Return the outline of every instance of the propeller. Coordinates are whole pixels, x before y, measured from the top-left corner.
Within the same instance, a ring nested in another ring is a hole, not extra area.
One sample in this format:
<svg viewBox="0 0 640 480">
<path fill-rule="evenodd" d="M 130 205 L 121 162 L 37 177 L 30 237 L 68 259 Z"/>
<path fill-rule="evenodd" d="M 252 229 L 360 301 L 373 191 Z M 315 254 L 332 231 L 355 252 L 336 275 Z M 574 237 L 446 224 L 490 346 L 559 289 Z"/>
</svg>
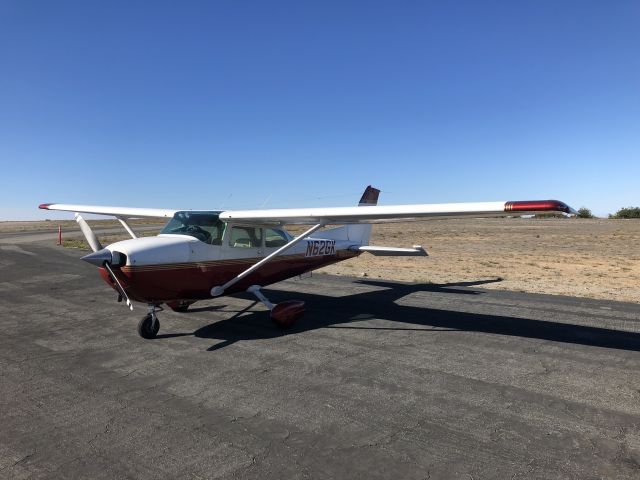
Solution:
<svg viewBox="0 0 640 480">
<path fill-rule="evenodd" d="M 107 271 L 112 281 L 113 281 L 120 296 L 124 298 L 129 309 L 133 311 L 133 306 L 125 291 L 113 271 L 111 265 L 121 266 L 126 264 L 126 255 L 116 251 L 111 251 L 107 248 L 103 248 L 81 258 L 83 260 L 99 267 L 104 267 Z"/>
</svg>

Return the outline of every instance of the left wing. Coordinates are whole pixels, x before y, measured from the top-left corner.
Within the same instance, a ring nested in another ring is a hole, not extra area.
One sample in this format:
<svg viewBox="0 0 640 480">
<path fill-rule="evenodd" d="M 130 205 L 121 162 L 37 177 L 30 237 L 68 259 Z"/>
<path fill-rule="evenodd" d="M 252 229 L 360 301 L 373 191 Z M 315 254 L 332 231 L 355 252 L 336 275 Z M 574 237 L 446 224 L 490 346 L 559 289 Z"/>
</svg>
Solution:
<svg viewBox="0 0 640 480">
<path fill-rule="evenodd" d="M 545 212 L 558 212 L 568 214 L 576 214 L 575 210 L 564 203 L 556 200 L 544 200 L 540 201 L 519 201 L 497 202 L 430 204 L 383 206 L 282 209 L 225 211 L 220 214 L 220 220 L 235 221 L 245 224 L 274 224 L 278 225 L 295 224 L 324 224 L 373 223 L 415 221 L 437 218 L 515 216 Z"/>
<path fill-rule="evenodd" d="M 157 209 L 145 208 L 138 208 L 103 206 L 75 205 L 73 204 L 43 204 L 39 205 L 39 209 L 66 211 L 81 213 L 86 213 L 100 215 L 106 215 L 130 219 L 135 218 L 171 218 L 178 210 Z"/>
</svg>

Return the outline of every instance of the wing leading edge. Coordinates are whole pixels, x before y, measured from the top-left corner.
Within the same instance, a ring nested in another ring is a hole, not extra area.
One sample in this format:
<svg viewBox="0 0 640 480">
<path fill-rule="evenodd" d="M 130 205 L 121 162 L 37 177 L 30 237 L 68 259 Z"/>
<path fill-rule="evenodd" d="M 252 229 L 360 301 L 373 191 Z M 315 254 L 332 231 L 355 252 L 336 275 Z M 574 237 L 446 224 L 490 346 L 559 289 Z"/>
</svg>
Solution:
<svg viewBox="0 0 640 480">
<path fill-rule="evenodd" d="M 565 203 L 555 200 L 542 200 L 540 201 L 521 201 L 433 204 L 400 205 L 392 206 L 343 207 L 321 208 L 254 210 L 225 211 L 220 214 L 220 220 L 234 221 L 246 224 L 317 224 L 378 223 L 428 220 L 430 218 L 478 217 L 489 217 L 532 214 L 544 212 L 556 212 L 568 214 L 576 214 L 574 210 Z"/>
</svg>

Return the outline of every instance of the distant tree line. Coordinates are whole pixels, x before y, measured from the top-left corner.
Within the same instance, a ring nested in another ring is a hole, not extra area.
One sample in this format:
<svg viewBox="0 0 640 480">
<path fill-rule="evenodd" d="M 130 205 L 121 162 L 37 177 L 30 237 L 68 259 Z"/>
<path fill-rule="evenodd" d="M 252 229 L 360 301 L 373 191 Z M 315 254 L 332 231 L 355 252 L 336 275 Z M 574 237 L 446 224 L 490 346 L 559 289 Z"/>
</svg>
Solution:
<svg viewBox="0 0 640 480">
<path fill-rule="evenodd" d="M 640 207 L 629 207 L 625 208 L 622 208 L 614 214 L 610 214 L 608 218 L 618 219 L 640 218 Z"/>
<path fill-rule="evenodd" d="M 623 219 L 640 218 L 640 207 L 626 207 L 619 210 L 614 214 L 609 215 L 609 219 Z M 582 207 L 577 211 L 576 218 L 597 218 L 593 215 L 591 210 L 585 207 Z M 554 212 L 546 212 L 544 213 L 540 213 L 535 215 L 536 218 L 566 218 L 565 215 Z"/>
<path fill-rule="evenodd" d="M 548 218 L 568 218 L 565 214 L 557 212 L 546 212 L 542 213 L 535 214 L 535 218 L 541 219 Z M 579 218 L 595 218 L 590 209 L 586 208 L 587 207 L 583 207 L 578 210 L 576 217 Z"/>
<path fill-rule="evenodd" d="M 581 207 L 577 212 L 577 218 L 594 218 L 596 217 L 592 214 L 591 210 L 585 207 Z"/>
</svg>

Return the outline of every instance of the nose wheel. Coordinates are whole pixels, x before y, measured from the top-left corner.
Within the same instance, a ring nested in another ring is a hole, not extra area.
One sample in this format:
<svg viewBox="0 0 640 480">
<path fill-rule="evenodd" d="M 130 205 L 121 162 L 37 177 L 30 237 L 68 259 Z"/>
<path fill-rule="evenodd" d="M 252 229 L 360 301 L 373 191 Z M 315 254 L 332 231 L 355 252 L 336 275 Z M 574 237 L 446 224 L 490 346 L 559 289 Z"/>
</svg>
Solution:
<svg viewBox="0 0 640 480">
<path fill-rule="evenodd" d="M 150 310 L 148 314 L 139 321 L 137 329 L 138 333 L 142 338 L 149 339 L 155 338 L 158 332 L 160 327 L 160 323 L 157 317 L 156 312 L 155 306 L 150 306 Z"/>
</svg>

